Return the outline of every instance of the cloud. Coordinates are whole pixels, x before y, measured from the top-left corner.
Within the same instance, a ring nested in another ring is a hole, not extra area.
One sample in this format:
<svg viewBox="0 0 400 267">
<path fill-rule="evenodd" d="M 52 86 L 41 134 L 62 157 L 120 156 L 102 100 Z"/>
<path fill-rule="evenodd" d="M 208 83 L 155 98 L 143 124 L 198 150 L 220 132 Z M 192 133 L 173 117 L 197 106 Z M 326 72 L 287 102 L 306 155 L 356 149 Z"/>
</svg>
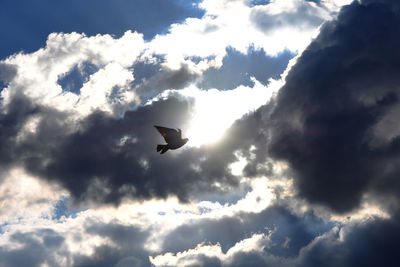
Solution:
<svg viewBox="0 0 400 267">
<path fill-rule="evenodd" d="M 179 69 L 173 69 L 164 61 L 152 65 L 161 65 L 161 72 L 142 75 L 142 79 L 134 80 L 135 70 L 140 64 L 147 65 L 156 55 L 143 53 L 147 45 L 140 34 L 127 31 L 119 40 L 106 34 L 88 37 L 83 34 L 73 33 L 69 34 L 53 33 L 48 38 L 46 47 L 32 54 L 18 54 L 7 59 L 5 64 L 18 66 L 18 71 L 6 88 L 1 93 L 4 101 L 1 123 L 3 129 L 1 141 L 2 147 L 0 162 L 5 169 L 21 166 L 31 175 L 58 183 L 70 192 L 72 198 L 78 203 L 86 201 L 117 204 L 125 197 L 148 199 L 153 197 L 164 198 L 174 194 L 184 201 L 200 196 L 202 192 L 228 192 L 229 188 L 238 184 L 239 178 L 232 174 L 229 166 L 238 159 L 234 152 L 243 147 L 249 147 L 252 143 L 240 139 L 246 132 L 238 129 L 239 136 L 232 135 L 226 143 L 207 148 L 193 147 L 182 151 L 176 158 L 154 156 L 154 147 L 160 138 L 151 125 L 160 124 L 186 128 L 193 111 L 193 100 L 171 97 L 140 106 L 138 97 L 145 99 L 171 88 L 176 89 L 183 88 L 201 75 L 201 63 L 194 65 L 189 62 L 180 65 Z M 225 128 L 255 105 L 249 104 L 235 112 L 235 117 L 225 124 Z M 81 82 L 68 88 L 69 75 L 80 77 Z M 246 87 L 231 94 L 245 95 Z M 265 88 L 257 83 L 259 92 Z"/>
<path fill-rule="evenodd" d="M 1 265 L 6 267 L 11 266 L 24 266 L 28 265 L 33 266 L 40 266 L 40 264 L 45 263 L 52 266 L 58 266 L 64 263 L 58 260 L 58 253 L 62 254 L 65 253 L 64 241 L 64 237 L 51 229 L 42 229 L 35 232 L 28 232 L 24 233 L 18 232 L 14 233 L 10 236 L 9 243 L 17 243 L 21 245 L 21 247 L 14 249 L 10 249 L 10 245 L 6 246 L 0 248 Z"/>
<path fill-rule="evenodd" d="M 159 138 L 158 134 L 153 128 L 153 124 L 166 123 L 170 125 L 182 125 L 182 121 L 188 114 L 189 103 L 175 99 L 168 99 L 126 114 L 123 119 L 115 119 L 102 112 L 95 113 L 82 121 L 79 126 L 70 125 L 65 115 L 58 113 L 53 110 L 34 105 L 24 98 L 15 98 L 9 106 L 9 112 L 2 116 L 2 123 L 3 128 L 1 142 L 8 145 L 3 146 L 0 160 L 4 167 L 18 163 L 22 164 L 29 172 L 42 177 L 59 182 L 77 198 L 84 198 L 84 194 L 88 194 L 88 198 L 98 199 L 105 202 L 104 197 L 109 196 L 111 202 L 126 194 L 132 194 L 138 197 L 149 197 L 153 195 L 166 197 L 169 193 L 162 188 L 169 186 L 163 183 L 169 181 L 163 174 L 168 164 L 177 164 L 176 159 L 155 157 L 155 147 Z M 34 115 L 39 117 L 33 132 L 29 132 L 15 140 L 14 136 L 21 132 L 27 121 Z M 148 168 L 140 162 L 148 162 L 155 165 Z M 179 189 L 172 185 L 173 191 L 178 194 Z M 124 137 L 129 137 L 126 142 L 120 143 Z M 183 177 L 182 186 L 188 185 Z M 76 127 L 81 128 L 81 131 L 75 132 Z M 181 192 L 182 197 L 187 193 Z M 159 183 L 155 181 L 160 178 Z M 120 170 L 115 172 L 116 168 Z"/>
<path fill-rule="evenodd" d="M 251 18 L 254 24 L 262 31 L 266 33 L 270 33 L 274 31 L 278 28 L 288 28 L 293 27 L 301 29 L 314 28 L 319 26 L 324 21 L 328 19 L 328 14 L 317 5 L 313 5 L 305 1 L 276 1 L 274 4 L 258 6 L 252 10 Z"/>
<path fill-rule="evenodd" d="M 126 226 L 116 223 L 107 223 L 109 224 L 95 222 L 97 223 L 92 223 L 86 226 L 85 232 L 90 235 L 100 236 L 109 240 L 113 243 L 111 244 L 106 244 L 96 247 L 93 254 L 89 255 L 76 255 L 73 261 L 75 266 L 150 266 L 148 258 L 149 252 L 143 248 L 148 235 L 147 231 L 142 231 L 131 226 Z"/>
<path fill-rule="evenodd" d="M 268 243 L 268 237 L 262 234 L 256 234 L 251 237 L 235 244 L 235 245 L 225 253 L 221 249 L 220 245 L 209 245 L 199 244 L 196 248 L 185 251 L 178 254 L 176 256 L 169 253 L 151 258 L 150 259 L 152 263 L 156 266 L 195 266 L 207 264 L 207 266 L 222 266 L 221 262 L 231 263 L 236 252 L 243 250 L 247 252 L 259 251 L 263 249 Z"/>
<path fill-rule="evenodd" d="M 2 266 L 17 266 L 27 264 L 33 266 L 49 265 L 54 266 L 119 266 L 130 263 L 136 266 L 150 266 L 148 256 L 151 252 L 144 248 L 145 242 L 149 235 L 148 231 L 128 222 L 121 223 L 115 216 L 115 210 L 112 212 L 91 210 L 79 212 L 76 217 L 63 218 L 59 220 L 43 219 L 27 220 L 23 224 L 11 223 L 5 227 L 6 231 L 0 235 L 0 262 Z"/>
<path fill-rule="evenodd" d="M 0 238 L 2 262 L 5 266 L 14 266 L 28 262 L 35 266 L 42 264 L 61 266 L 124 266 L 131 264 L 138 266 L 151 266 L 148 258 L 155 266 L 191 266 L 191 264 L 217 266 L 242 266 L 250 263 L 254 266 L 264 266 L 268 264 L 276 264 L 282 266 L 315 266 L 325 265 L 356 266 L 369 263 L 376 264 L 385 259 L 389 266 L 396 266 L 395 248 L 398 237 L 397 217 L 387 219 L 371 218 L 367 220 L 351 221 L 344 225 L 323 220 L 309 210 L 301 215 L 295 213 L 288 207 L 280 204 L 268 207 L 260 213 L 244 211 L 212 219 L 203 216 L 190 209 L 180 213 L 160 215 L 158 220 L 147 217 L 151 212 L 159 213 L 151 208 L 155 204 L 150 201 L 134 205 L 126 203 L 117 208 L 108 207 L 78 212 L 76 217 L 63 218 L 59 220 L 37 220 L 22 224 L 12 224 L 6 227 L 6 232 Z M 149 238 L 152 236 L 164 244 L 161 249 L 152 250 L 148 248 Z M 163 202 L 172 210 L 180 209 L 182 204 Z M 171 226 L 168 222 L 176 216 L 180 216 Z M 155 207 L 163 209 L 159 202 Z M 189 217 L 189 212 L 197 217 Z"/>
<path fill-rule="evenodd" d="M 100 35 L 88 37 L 83 34 L 73 33 L 68 34 L 60 33 L 50 33 L 45 47 L 32 54 L 17 54 L 5 60 L 5 64 L 14 65 L 19 70 L 1 94 L 7 104 L 14 94 L 24 94 L 36 103 L 49 106 L 61 111 L 75 112 L 79 115 L 88 115 L 94 109 L 101 109 L 111 112 L 118 108 L 118 103 L 127 106 L 135 101 L 135 93 L 128 90 L 128 84 L 133 81 L 132 71 L 127 69 L 137 61 L 144 48 L 144 41 L 142 35 L 128 31 L 118 39 L 108 35 Z M 62 89 L 58 81 L 75 69 L 81 67 L 83 72 L 85 63 L 95 66 L 95 71 L 82 82 L 82 87 L 75 91 Z"/>
<path fill-rule="evenodd" d="M 140 61 L 133 66 L 135 79 L 131 85 L 132 89 L 144 103 L 156 97 L 165 90 L 172 89 L 183 89 L 196 81 L 201 75 L 201 71 L 195 70 L 197 69 L 184 63 L 177 69 L 171 69 L 159 62 L 160 58 L 156 62 Z"/>
<path fill-rule="evenodd" d="M 242 266 L 246 265 L 257 266 L 276 265 L 290 267 L 313 266 L 374 266 L 382 264 L 384 261 L 386 266 L 397 266 L 398 262 L 396 254 L 396 244 L 399 234 L 398 220 L 376 219 L 364 222 L 355 222 L 344 226 L 334 227 L 328 231 L 320 234 L 304 246 L 302 246 L 298 254 L 288 257 L 285 255 L 277 255 L 271 252 L 271 245 L 275 245 L 272 240 L 273 232 L 269 234 L 252 234 L 249 238 L 245 238 L 236 243 L 227 250 L 222 249 L 220 244 L 214 244 L 202 243 L 191 249 L 175 253 L 167 253 L 153 257 L 151 257 L 151 262 L 157 266 L 201 266 L 205 265 L 210 266 Z M 285 246 L 279 249 L 285 250 Z"/>
<path fill-rule="evenodd" d="M 2 82 L 6 84 L 13 80 L 13 79 L 17 74 L 17 68 L 13 65 L 4 63 L 0 63 L 0 82 Z"/>
<path fill-rule="evenodd" d="M 385 262 L 385 266 L 396 266 L 398 261 L 394 252 L 395 240 L 399 237 L 398 216 L 389 220 L 380 219 L 359 223 L 350 224 L 342 228 L 338 231 L 334 231 L 315 240 L 303 250 L 299 258 L 299 262 L 298 266 L 303 266 L 332 264 L 332 266 L 375 266 Z"/>
<path fill-rule="evenodd" d="M 13 223 L 24 220 L 30 220 L 34 218 L 46 217 L 51 218 L 53 214 L 53 208 L 61 196 L 66 195 L 66 192 L 54 185 L 51 185 L 34 177 L 27 175 L 22 169 L 14 169 L 7 173 L 3 170 L 3 177 L 1 177 L 0 190 L 0 221 L 4 223 Z"/>
<path fill-rule="evenodd" d="M 298 217 L 285 207 L 277 205 L 273 205 L 258 213 L 246 212 L 242 212 L 229 216 L 213 219 L 202 219 L 179 226 L 165 237 L 163 247 L 164 251 L 175 253 L 185 250 L 187 248 L 192 248 L 201 243 L 219 244 L 222 251 L 226 252 L 242 240 L 255 233 L 261 233 L 267 235 L 269 240 L 268 253 L 286 258 L 297 256 L 302 248 L 308 244 L 316 237 L 330 230 L 335 224 L 326 222 L 316 217 L 311 212 L 302 217 Z"/>
<path fill-rule="evenodd" d="M 398 57 L 396 45 L 399 41 L 398 34 L 399 13 L 390 4 L 355 2 L 351 5 L 344 7 L 335 21 L 328 22 L 323 26 L 319 35 L 309 46 L 298 59 L 296 64 L 290 71 L 286 78 L 286 83 L 279 92 L 275 109 L 267 127 L 272 133 L 269 149 L 271 155 L 277 159 L 286 160 L 292 168 L 296 186 L 299 190 L 300 195 L 312 202 L 326 205 L 338 212 L 345 212 L 353 209 L 359 205 L 363 195 L 368 192 L 395 197 L 399 194 L 395 178 L 400 170 L 395 166 L 398 159 L 398 129 L 389 124 L 398 108 L 398 67 L 396 61 Z"/>
<path fill-rule="evenodd" d="M 397 39 L 398 11 L 396 2 L 356 2 L 342 10 L 338 18 L 323 25 L 321 32 L 303 54 L 291 60 L 288 69 L 282 74 L 290 58 L 302 50 L 322 21 L 334 17 L 339 1 L 240 1 L 206 1 L 199 3 L 206 15 L 172 25 L 169 32 L 161 32 L 152 40 L 128 31 L 121 37 L 106 35 L 88 36 L 76 33 L 54 33 L 49 36 L 46 46 L 34 53 L 13 55 L 0 63 L 0 76 L 4 81 L 3 100 L 0 109 L 0 170 L 0 215 L 0 265 L 101 266 L 287 266 L 366 266 L 384 261 L 396 266 L 395 242 L 398 238 L 398 205 L 397 166 L 399 129 L 396 125 L 399 110 L 397 86 Z M 173 152 L 157 155 L 154 146 L 164 141 L 154 128 L 154 123 L 181 129 L 189 139 L 200 141 Z M 206 142 L 212 134 L 223 136 L 219 141 Z"/>
<path fill-rule="evenodd" d="M 160 198 L 176 195 L 181 200 L 186 201 L 203 192 L 229 191 L 230 186 L 237 186 L 239 178 L 232 174 L 229 165 L 237 160 L 234 151 L 250 147 L 253 140 L 247 140 L 248 133 L 246 126 L 253 121 L 249 120 L 244 124 L 233 127 L 229 138 L 217 145 L 203 148 L 188 147 L 162 158 L 155 151 L 155 145 L 163 140 L 152 126 L 160 124 L 185 128 L 191 115 L 193 104 L 190 98 L 170 97 L 125 113 L 122 118 L 115 117 L 103 112 L 95 112 L 89 116 L 77 121 L 67 114 L 42 106 L 34 104 L 23 96 L 13 98 L 0 120 L 3 129 L 0 141 L 3 145 L 0 155 L 0 163 L 5 169 L 23 166 L 27 172 L 37 177 L 57 183 L 69 191 L 76 202 L 93 201 L 100 203 L 119 203 L 125 196 L 139 199 Z"/>
<path fill-rule="evenodd" d="M 28 170 L 39 176 L 58 181 L 71 192 L 72 196 L 79 200 L 90 199 L 102 202 L 118 203 L 124 196 L 142 199 L 157 197 L 165 198 L 171 195 L 176 195 L 181 200 L 189 200 L 195 195 L 204 192 L 224 191 L 238 184 L 238 177 L 233 176 L 228 166 L 237 159 L 233 152 L 237 150 L 251 146 L 252 141 L 244 138 L 248 136 L 246 125 L 236 125 L 233 129 L 229 137 L 217 145 L 206 147 L 188 147 L 162 158 L 155 151 L 155 145 L 163 140 L 152 126 L 158 124 L 181 127 L 184 133 L 193 105 L 189 99 L 169 97 L 165 100 L 161 100 L 133 111 L 126 112 L 123 118 L 114 118 L 102 113 L 95 113 L 81 122 L 79 131 L 71 134 L 61 141 L 56 148 L 52 150 L 45 166 L 27 163 Z M 248 119 L 247 124 L 252 122 Z"/>
<path fill-rule="evenodd" d="M 203 193 L 230 192 L 231 188 L 238 185 L 241 173 L 232 173 L 231 164 L 239 160 L 242 152 L 251 157 L 246 151 L 254 144 L 259 133 L 257 126 L 260 114 L 250 114 L 233 125 L 223 140 L 210 146 L 188 146 L 173 154 L 162 157 L 155 152 L 155 147 L 162 139 L 153 126 L 158 124 L 182 128 L 185 134 L 190 123 L 197 100 L 172 93 L 166 99 L 161 98 L 134 110 L 125 112 L 122 117 L 116 117 L 106 112 L 97 111 L 86 117 L 77 120 L 73 114 L 66 113 L 47 106 L 35 104 L 25 96 L 15 95 L 4 109 L 0 120 L 3 130 L 0 140 L 4 145 L 0 154 L 0 163 L 6 170 L 20 166 L 33 176 L 59 184 L 70 193 L 73 200 L 78 204 L 85 203 L 107 203 L 118 204 L 125 198 L 141 199 L 164 198 L 175 195 L 183 202 L 199 198 Z M 253 92 L 260 91 L 261 95 L 272 94 L 259 84 L 259 88 L 245 88 L 221 92 L 231 97 L 243 96 L 249 89 Z M 254 103 L 249 103 L 234 111 L 238 117 L 252 107 Z M 208 129 L 211 125 L 204 125 L 200 132 Z M 259 106 L 265 101 L 258 97 Z"/>
<path fill-rule="evenodd" d="M 266 5 L 267 9 L 275 10 L 275 14 L 270 14 L 261 10 L 265 7 L 249 6 L 247 1 L 227 1 L 223 0 L 213 1 L 201 1 L 199 6 L 205 10 L 205 15 L 201 18 L 187 18 L 184 23 L 172 25 L 168 33 L 161 35 L 157 35 L 149 44 L 149 50 L 157 54 L 166 54 L 166 63 L 172 68 L 177 68 L 187 57 L 212 58 L 207 64 L 220 66 L 222 58 L 226 55 L 226 48 L 230 47 L 244 54 L 247 53 L 248 48 L 252 46 L 258 49 L 264 49 L 265 53 L 270 56 L 275 56 L 285 51 L 296 53 L 302 50 L 309 42 L 315 31 L 319 25 L 314 21 L 310 27 L 300 29 L 295 27 L 291 28 L 281 24 L 274 28 L 274 31 L 267 33 L 254 25 L 254 19 L 261 23 L 258 17 L 262 17 L 263 20 L 274 20 L 276 16 L 281 16 L 282 20 L 294 20 L 289 17 L 294 16 L 281 7 L 282 3 L 290 2 L 294 11 L 299 4 L 313 11 L 312 17 L 321 22 L 332 17 L 323 8 L 316 6 L 312 6 L 308 3 L 298 4 L 303 2 L 297 0 L 289 1 L 275 1 Z M 202 40 L 212 40 L 212 42 L 205 42 Z M 254 13 L 259 14 L 256 19 Z"/>
</svg>

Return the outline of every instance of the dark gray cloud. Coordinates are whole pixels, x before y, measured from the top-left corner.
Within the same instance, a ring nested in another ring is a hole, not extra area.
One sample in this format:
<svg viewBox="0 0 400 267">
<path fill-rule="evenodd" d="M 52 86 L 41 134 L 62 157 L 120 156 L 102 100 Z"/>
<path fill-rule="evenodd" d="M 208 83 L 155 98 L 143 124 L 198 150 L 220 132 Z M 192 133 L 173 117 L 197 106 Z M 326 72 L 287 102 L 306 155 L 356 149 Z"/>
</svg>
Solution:
<svg viewBox="0 0 400 267">
<path fill-rule="evenodd" d="M 326 205 L 338 212 L 345 212 L 357 207 L 363 194 L 369 192 L 397 197 L 400 187 L 397 178 L 400 172 L 398 165 L 400 153 L 398 128 L 393 126 L 392 118 L 398 114 L 400 55 L 398 48 L 400 44 L 400 15 L 392 1 L 365 2 L 360 3 L 356 2 L 342 9 L 337 20 L 327 23 L 323 26 L 319 35 L 304 52 L 286 78 L 286 84 L 280 91 L 277 99 L 276 108 L 266 126 L 270 133 L 269 153 L 276 159 L 286 160 L 294 172 L 295 183 L 301 195 L 310 201 Z"/>
<path fill-rule="evenodd" d="M 398 1 L 394 0 L 362 0 L 362 3 L 365 4 L 369 5 L 370 4 L 378 4 L 378 5 L 382 4 L 387 5 L 390 9 L 391 7 L 394 11 L 398 12 L 400 8 L 400 3 Z"/>
<path fill-rule="evenodd" d="M 189 149 L 178 151 L 179 154 L 168 153 L 163 157 L 156 153 L 155 148 L 157 143 L 164 142 L 152 125 L 168 125 L 172 127 L 182 127 L 186 121 L 190 111 L 190 103 L 173 98 L 158 102 L 150 106 L 146 106 L 135 111 L 125 113 L 124 118 L 120 119 L 111 118 L 102 113 L 96 113 L 89 116 L 82 124 L 83 129 L 65 139 L 63 143 L 51 153 L 51 162 L 44 168 L 37 168 L 37 164 L 28 164 L 32 172 L 61 182 L 72 194 L 77 199 L 83 199 L 87 198 L 101 202 L 117 202 L 124 196 L 139 198 L 166 197 L 171 194 L 176 195 L 182 200 L 187 200 L 192 186 L 195 187 L 207 178 L 200 179 L 200 174 L 190 169 L 191 164 L 197 162 L 202 152 Z M 220 179 L 210 175 L 209 180 Z M 204 186 L 209 187 L 205 185 L 199 185 L 199 189 Z M 124 137 L 128 139 L 123 142 Z"/>
<path fill-rule="evenodd" d="M 214 219 L 204 219 L 194 223 L 185 224 L 177 228 L 168 235 L 164 241 L 163 250 L 175 253 L 194 247 L 203 242 L 213 244 L 219 243 L 224 253 L 225 253 L 238 242 L 249 237 L 255 233 L 261 233 L 268 234 L 269 231 L 273 231 L 270 237 L 272 242 L 270 247 L 268 247 L 268 253 L 272 255 L 286 258 L 289 257 L 297 257 L 301 249 L 307 245 L 316 237 L 330 230 L 335 224 L 320 219 L 310 212 L 301 217 L 294 214 L 283 205 L 274 205 L 259 213 L 242 212 L 233 216 L 226 216 L 222 218 Z"/>
<path fill-rule="evenodd" d="M 39 229 L 41 230 L 30 232 L 24 232 L 26 233 L 18 232 L 14 233 L 10 238 L 11 242 L 21 245 L 21 247 L 16 249 L 9 249 L 5 247 L 0 247 L 0 265 L 5 267 L 22 266 L 42 266 L 41 264 L 47 263 L 50 266 L 57 266 L 58 264 L 57 257 L 67 252 L 63 249 L 64 237 L 50 229 Z M 60 255 L 57 255 L 56 251 L 58 251 Z"/>
<path fill-rule="evenodd" d="M 197 262 L 194 266 L 278 266 L 292 267 L 315 266 L 341 266 L 345 267 L 360 266 L 380 266 L 383 261 L 385 266 L 397 266 L 399 262 L 397 255 L 397 242 L 400 237 L 399 216 L 395 215 L 389 219 L 382 219 L 376 218 L 362 222 L 353 222 L 346 225 L 336 224 L 337 230 L 333 228 L 335 224 L 320 219 L 310 212 L 300 216 L 292 213 L 285 206 L 271 206 L 259 214 L 247 213 L 240 213 L 232 217 L 225 217 L 220 220 L 204 219 L 194 223 L 183 224 L 167 236 L 161 253 L 182 251 L 194 247 L 201 242 L 215 244 L 219 241 L 224 253 L 237 242 L 250 237 L 255 233 L 267 233 L 265 228 L 274 229 L 267 246 L 264 250 L 246 252 L 238 251 L 233 254 L 230 262 L 223 262 L 218 258 L 203 254 L 193 254 L 188 258 L 181 258 L 182 265 L 188 260 Z M 89 256 L 77 252 L 72 254 L 66 246 L 64 237 L 55 231 L 45 228 L 28 232 L 17 232 L 11 235 L 10 242 L 22 245 L 17 248 L 0 248 L 0 266 L 40 266 L 44 263 L 54 266 L 59 266 L 60 260 L 66 260 L 68 266 L 151 266 L 148 257 L 156 255 L 144 248 L 151 230 L 141 230 L 135 227 L 122 225 L 115 221 L 104 223 L 88 218 L 85 224 L 81 235 L 75 235 L 75 243 L 85 242 L 84 238 L 98 236 L 110 241 L 112 245 L 103 244 L 94 248 L 94 253 Z"/>
<path fill-rule="evenodd" d="M 135 227 L 122 225 L 115 222 L 105 223 L 96 222 L 89 219 L 85 223 L 83 232 L 75 235 L 75 244 L 86 242 L 85 238 L 90 236 L 90 238 L 98 236 L 112 243 L 113 245 L 100 244 L 94 247 L 94 253 L 91 255 L 86 255 L 87 251 L 71 252 L 65 241 L 63 234 L 59 233 L 54 230 L 46 228 L 24 232 L 17 231 L 10 236 L 10 241 L 14 244 L 18 244 L 18 248 L 6 247 L 0 247 L 0 266 L 4 267 L 25 266 L 41 266 L 46 263 L 49 266 L 121 266 L 136 266 L 140 267 L 151 266 L 148 258 L 151 253 L 144 248 L 144 246 L 150 232 L 141 230 Z"/>
<path fill-rule="evenodd" d="M 149 252 L 144 247 L 146 241 L 150 232 L 140 230 L 134 227 L 126 226 L 112 222 L 107 224 L 95 222 L 88 222 L 85 228 L 85 233 L 94 236 L 98 236 L 102 238 L 105 238 L 113 242 L 113 245 L 102 245 L 95 248 L 94 254 L 89 256 L 83 255 L 73 255 L 74 266 L 78 267 L 101 266 L 136 266 L 140 267 L 151 266 L 149 259 Z"/>
<path fill-rule="evenodd" d="M 271 78 L 278 79 L 286 68 L 289 61 L 294 55 L 287 51 L 284 52 L 275 57 L 268 56 L 263 49 L 257 50 L 253 47 L 249 47 L 246 55 L 232 48 L 227 48 L 227 54 L 222 61 L 223 65 L 219 68 L 211 68 L 204 72 L 198 86 L 205 89 L 216 88 L 220 90 L 227 90 L 234 89 L 240 85 L 252 86 L 254 83 L 251 79 L 252 76 L 264 84 L 268 84 L 268 80 Z"/>
<path fill-rule="evenodd" d="M 132 84 L 132 89 L 138 94 L 142 101 L 146 102 L 146 100 L 149 100 L 155 97 L 160 93 L 168 89 L 182 89 L 187 86 L 192 82 L 199 78 L 199 74 L 192 71 L 187 65 L 183 64 L 181 66 L 178 70 L 173 70 L 163 67 L 160 63 L 138 62 L 133 67 L 135 80 Z"/>
<path fill-rule="evenodd" d="M 324 266 L 341 266 L 345 267 L 360 266 L 398 266 L 399 262 L 397 254 L 397 241 L 400 237 L 400 229 L 397 215 L 396 217 L 388 220 L 384 219 L 376 219 L 361 223 L 353 223 L 338 229 L 338 231 L 331 231 L 321 235 L 316 238 L 302 247 L 299 254 L 289 256 L 272 254 L 268 248 L 263 251 L 253 251 L 247 252 L 239 251 L 234 254 L 232 260 L 223 262 L 218 258 L 199 253 L 186 258 L 182 257 L 181 262 L 189 261 L 196 261 L 195 266 L 227 266 L 231 267 L 236 266 L 280 266 L 289 267 Z M 339 235 L 342 230 L 341 237 Z"/>
<path fill-rule="evenodd" d="M 396 245 L 397 241 L 400 236 L 399 218 L 397 215 L 390 219 L 376 219 L 368 222 L 351 224 L 342 228 L 344 233 L 342 239 L 337 235 L 328 235 L 320 239 L 316 240 L 302 252 L 298 266 L 377 266 L 381 265 L 390 266 L 398 266 L 399 260 L 396 251 Z"/>
<path fill-rule="evenodd" d="M 239 122 L 232 127 L 228 136 L 224 141 L 213 146 L 196 148 L 185 147 L 178 151 L 160 156 L 155 150 L 156 145 L 163 142 L 162 138 L 152 125 L 163 125 L 182 128 L 183 133 L 191 115 L 192 100 L 172 96 L 165 100 L 161 100 L 128 112 L 121 118 L 115 118 L 101 112 L 95 112 L 77 123 L 72 123 L 68 115 L 42 106 L 33 105 L 29 100 L 22 96 L 15 96 L 0 119 L 1 133 L 0 163 L 3 168 L 9 168 L 15 166 L 24 166 L 28 172 L 43 179 L 57 182 L 69 191 L 75 202 L 93 201 L 99 203 L 118 203 L 125 197 L 140 199 L 163 198 L 174 195 L 184 202 L 197 197 L 206 192 L 222 192 L 215 182 L 229 186 L 236 186 L 239 178 L 231 174 L 229 164 L 237 160 L 233 152 L 237 150 L 247 151 L 254 141 L 248 138 L 250 130 L 257 121 L 256 117 Z M 27 122 L 34 118 L 38 118 L 36 132 L 24 131 Z"/>
<path fill-rule="evenodd" d="M 15 138 L 20 131 L 27 119 L 35 114 L 39 113 L 39 109 L 33 105 L 30 101 L 23 97 L 16 96 L 11 102 L 8 106 L 6 113 L 2 113 L 0 116 L 0 157 L 2 165 L 14 164 L 15 156 L 16 153 L 14 144 Z"/>
</svg>

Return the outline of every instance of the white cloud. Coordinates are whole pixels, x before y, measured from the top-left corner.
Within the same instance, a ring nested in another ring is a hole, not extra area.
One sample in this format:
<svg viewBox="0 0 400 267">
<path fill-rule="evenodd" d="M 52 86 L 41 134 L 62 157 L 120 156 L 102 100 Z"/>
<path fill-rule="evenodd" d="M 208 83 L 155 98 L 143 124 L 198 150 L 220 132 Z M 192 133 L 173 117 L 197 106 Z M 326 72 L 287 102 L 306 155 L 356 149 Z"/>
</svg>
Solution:
<svg viewBox="0 0 400 267">
<path fill-rule="evenodd" d="M 76 110 L 83 114 L 90 114 L 93 110 L 98 109 L 105 111 L 112 112 L 113 110 L 113 104 L 118 104 L 118 101 L 124 103 L 131 103 L 136 100 L 134 92 L 128 90 L 128 83 L 133 81 L 133 75 L 129 70 L 117 63 L 110 63 L 91 76 L 90 80 L 81 87 L 80 95 L 74 105 L 76 105 Z M 111 94 L 115 94 L 117 97 L 111 97 Z"/>
<path fill-rule="evenodd" d="M 321 3 L 321 5 L 329 11 L 329 12 L 334 13 L 338 12 L 342 6 L 352 4 L 350 3 L 354 1 L 352 0 L 322 0 Z"/>
<path fill-rule="evenodd" d="M 145 45 L 142 35 L 128 31 L 121 38 L 116 39 L 109 35 L 99 35 L 88 37 L 83 34 L 73 33 L 68 34 L 62 33 L 56 33 L 50 34 L 45 47 L 32 54 L 17 54 L 6 59 L 5 63 L 17 66 L 17 74 L 5 90 L 1 94 L 6 104 L 14 94 L 22 92 L 37 103 L 47 105 L 62 111 L 76 111 L 85 116 L 93 109 L 99 108 L 109 112 L 114 103 L 110 101 L 111 90 L 116 87 L 119 102 L 128 103 L 135 101 L 135 96 L 124 88 L 133 80 L 132 72 L 127 69 L 138 59 Z M 69 72 L 72 68 L 85 62 L 89 62 L 97 66 L 99 70 L 91 76 L 81 89 L 81 95 L 63 91 L 61 87 L 57 82 L 59 78 Z"/>
<path fill-rule="evenodd" d="M 0 185 L 0 222 L 10 224 L 23 221 L 35 219 L 42 217 L 51 217 L 53 214 L 54 207 L 57 202 L 62 196 L 67 196 L 66 192 L 56 185 L 52 185 L 46 182 L 27 174 L 21 168 L 16 168 L 5 174 L 3 173 L 2 181 Z"/>
<path fill-rule="evenodd" d="M 187 57 L 193 56 L 206 57 L 215 56 L 217 61 L 217 65 L 222 64 L 220 62 L 225 54 L 225 49 L 229 46 L 245 54 L 250 44 L 257 48 L 263 48 L 267 54 L 275 56 L 280 52 L 287 50 L 294 52 L 299 52 L 310 42 L 312 37 L 317 29 L 319 25 L 306 29 L 300 30 L 294 26 L 290 27 L 284 25 L 275 29 L 267 34 L 255 26 L 252 20 L 252 11 L 257 10 L 264 12 L 258 7 L 251 7 L 246 4 L 246 1 L 206 1 L 201 2 L 200 7 L 205 9 L 206 13 L 203 18 L 199 19 L 195 18 L 190 18 L 181 24 L 174 24 L 170 29 L 170 33 L 163 35 L 157 35 L 149 44 L 150 51 L 153 51 L 158 54 L 166 54 L 168 64 L 172 67 L 179 67 L 180 63 Z M 277 13 L 287 12 L 286 5 L 282 4 L 289 2 L 296 6 L 291 9 L 295 9 L 300 1 L 275 1 L 268 5 L 268 10 L 273 10 Z M 308 3 L 304 3 L 319 12 L 314 16 L 321 16 L 321 20 L 329 18 L 323 8 L 313 7 Z M 264 13 L 268 16 L 267 12 Z"/>
<path fill-rule="evenodd" d="M 195 264 L 202 264 L 198 261 L 197 257 L 202 256 L 202 255 L 210 258 L 215 257 L 219 259 L 223 264 L 230 264 L 234 259 L 235 254 L 242 252 L 242 253 L 255 252 L 261 253 L 264 249 L 271 242 L 268 235 L 262 234 L 254 234 L 249 238 L 239 241 L 225 253 L 222 250 L 220 244 L 211 245 L 201 244 L 197 245 L 195 248 L 174 254 L 170 253 L 166 253 L 162 255 L 158 255 L 154 257 L 150 257 L 150 262 L 156 266 L 179 266 L 177 267 L 189 266 Z"/>
</svg>

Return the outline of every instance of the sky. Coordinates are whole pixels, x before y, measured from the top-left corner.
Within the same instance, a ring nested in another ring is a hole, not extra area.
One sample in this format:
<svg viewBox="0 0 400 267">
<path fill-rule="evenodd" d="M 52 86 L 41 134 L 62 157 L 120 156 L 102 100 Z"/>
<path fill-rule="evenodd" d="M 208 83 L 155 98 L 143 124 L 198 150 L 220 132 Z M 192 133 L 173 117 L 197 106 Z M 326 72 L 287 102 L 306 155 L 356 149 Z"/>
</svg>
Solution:
<svg viewBox="0 0 400 267">
<path fill-rule="evenodd" d="M 20 1 L 0 0 L 0 211 L 0 266 L 117 266 L 173 266 L 186 267 L 280 266 L 287 267 L 340 266 L 399 266 L 398 243 L 400 236 L 400 101 L 400 3 L 396 0 L 123 0 Z M 182 148 L 160 155 L 155 148 L 165 142 L 153 125 L 182 129 L 182 135 L 190 140 Z"/>
</svg>

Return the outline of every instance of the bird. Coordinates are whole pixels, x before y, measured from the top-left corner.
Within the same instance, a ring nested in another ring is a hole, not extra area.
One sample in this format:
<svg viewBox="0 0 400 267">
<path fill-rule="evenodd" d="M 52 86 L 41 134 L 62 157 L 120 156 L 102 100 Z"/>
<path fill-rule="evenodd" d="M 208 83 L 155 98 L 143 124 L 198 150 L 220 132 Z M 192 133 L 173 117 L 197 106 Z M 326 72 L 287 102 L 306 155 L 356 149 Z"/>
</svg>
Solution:
<svg viewBox="0 0 400 267">
<path fill-rule="evenodd" d="M 182 136 L 182 132 L 179 128 L 178 130 L 161 126 L 153 125 L 164 138 L 167 143 L 168 144 L 158 144 L 156 150 L 161 153 L 159 154 L 163 154 L 166 152 L 170 149 L 173 150 L 177 149 L 181 147 L 187 143 L 189 139 L 187 138 L 183 138 L 182 140 L 181 134 Z"/>
</svg>

